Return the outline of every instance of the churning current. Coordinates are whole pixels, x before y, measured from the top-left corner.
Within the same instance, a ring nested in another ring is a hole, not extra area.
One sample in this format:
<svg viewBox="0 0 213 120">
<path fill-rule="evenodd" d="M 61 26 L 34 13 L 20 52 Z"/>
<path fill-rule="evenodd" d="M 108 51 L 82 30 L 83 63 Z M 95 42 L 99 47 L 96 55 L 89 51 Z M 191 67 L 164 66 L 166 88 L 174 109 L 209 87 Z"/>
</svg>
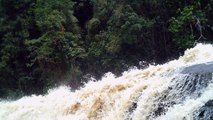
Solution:
<svg viewBox="0 0 213 120">
<path fill-rule="evenodd" d="M 81 89 L 71 92 L 69 87 L 63 86 L 55 89 L 49 90 L 48 94 L 36 96 L 34 95 L 22 98 L 15 101 L 0 101 L 0 120 L 213 120 L 213 46 L 209 44 L 198 44 L 193 48 L 186 50 L 183 56 L 162 65 L 157 65 L 155 66 L 151 65 L 145 69 L 132 69 L 123 73 L 122 77 L 117 77 L 110 73 L 107 73 L 100 81 L 91 81 L 86 84 Z"/>
</svg>

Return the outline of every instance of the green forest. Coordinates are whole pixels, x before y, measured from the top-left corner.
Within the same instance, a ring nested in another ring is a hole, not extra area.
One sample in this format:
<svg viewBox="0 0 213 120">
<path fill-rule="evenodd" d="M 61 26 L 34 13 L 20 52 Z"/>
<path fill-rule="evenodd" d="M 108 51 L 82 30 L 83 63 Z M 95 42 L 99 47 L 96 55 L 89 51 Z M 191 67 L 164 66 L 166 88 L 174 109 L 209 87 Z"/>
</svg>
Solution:
<svg viewBox="0 0 213 120">
<path fill-rule="evenodd" d="M 184 51 L 199 42 L 206 43 L 212 43 L 213 39 L 213 0 L 0 0 L 0 98 L 17 98 L 26 95 L 46 93 L 48 89 L 63 85 L 68 85 L 74 90 L 84 83 L 88 81 L 88 77 L 92 76 L 98 79 L 107 72 L 111 72 L 119 76 L 123 71 L 127 70 L 132 66 L 136 66 L 142 68 L 150 63 L 160 64 L 179 57 Z M 145 61 L 141 66 L 140 61 Z"/>
</svg>

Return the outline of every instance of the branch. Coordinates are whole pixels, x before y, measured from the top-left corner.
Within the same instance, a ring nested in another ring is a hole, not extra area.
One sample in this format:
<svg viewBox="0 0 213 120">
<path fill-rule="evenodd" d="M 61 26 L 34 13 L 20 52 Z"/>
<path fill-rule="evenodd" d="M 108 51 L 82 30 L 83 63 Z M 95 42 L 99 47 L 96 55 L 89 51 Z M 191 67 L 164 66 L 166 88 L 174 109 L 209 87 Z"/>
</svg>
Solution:
<svg viewBox="0 0 213 120">
<path fill-rule="evenodd" d="M 197 39 L 199 40 L 203 38 L 203 39 L 207 39 L 203 36 L 203 33 L 202 28 L 203 28 L 200 22 L 199 17 L 198 19 L 195 15 L 194 18 L 195 18 L 197 22 L 196 22 L 195 26 L 199 32 L 200 33 L 200 37 Z"/>
</svg>

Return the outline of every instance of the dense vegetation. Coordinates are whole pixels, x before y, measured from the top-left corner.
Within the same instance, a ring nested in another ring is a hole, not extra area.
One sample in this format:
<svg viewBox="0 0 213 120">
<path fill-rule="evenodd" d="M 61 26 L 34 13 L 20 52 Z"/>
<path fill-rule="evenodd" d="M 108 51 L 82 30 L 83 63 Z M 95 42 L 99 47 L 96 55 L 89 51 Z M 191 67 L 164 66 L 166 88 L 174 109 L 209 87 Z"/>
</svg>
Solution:
<svg viewBox="0 0 213 120">
<path fill-rule="evenodd" d="M 195 42 L 211 42 L 213 39 L 213 0 L 147 0 L 20 0 L 0 0 L 0 97 L 28 95 L 33 94 L 39 94 L 43 93 L 50 88 L 58 85 L 65 84 L 69 85 L 73 88 L 77 88 L 81 83 L 87 80 L 86 77 L 90 75 L 94 76 L 98 78 L 106 72 L 111 71 L 116 74 L 128 69 L 129 66 L 139 66 L 139 62 L 143 61 L 161 63 L 178 56 L 185 49 L 193 46 Z"/>
</svg>

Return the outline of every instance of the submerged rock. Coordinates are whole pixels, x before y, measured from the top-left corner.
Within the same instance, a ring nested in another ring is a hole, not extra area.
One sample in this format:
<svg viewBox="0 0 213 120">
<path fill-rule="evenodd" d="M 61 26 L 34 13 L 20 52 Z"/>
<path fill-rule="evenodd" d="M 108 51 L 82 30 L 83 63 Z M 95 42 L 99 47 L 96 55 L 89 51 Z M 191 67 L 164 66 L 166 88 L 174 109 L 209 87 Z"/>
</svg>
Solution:
<svg viewBox="0 0 213 120">
<path fill-rule="evenodd" d="M 193 114 L 193 120 L 213 120 L 213 99 L 211 100 L 210 100 L 203 106 L 198 110 L 196 110 Z"/>
</svg>

